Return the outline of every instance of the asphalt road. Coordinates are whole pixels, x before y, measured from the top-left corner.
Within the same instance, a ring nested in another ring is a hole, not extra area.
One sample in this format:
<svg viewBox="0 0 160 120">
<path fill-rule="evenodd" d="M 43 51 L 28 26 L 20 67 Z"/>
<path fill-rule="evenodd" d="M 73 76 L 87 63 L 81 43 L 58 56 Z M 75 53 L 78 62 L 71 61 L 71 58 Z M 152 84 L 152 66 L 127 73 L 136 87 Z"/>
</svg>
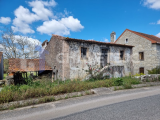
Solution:
<svg viewBox="0 0 160 120">
<path fill-rule="evenodd" d="M 118 91 L 110 92 L 110 93 L 86 96 L 64 100 L 33 106 L 12 110 L 0 112 L 0 120 L 160 120 L 160 88 L 159 86 L 157 87 L 151 87 L 135 89 Z"/>
<path fill-rule="evenodd" d="M 63 117 L 62 117 L 55 119 L 51 119 L 54 120 L 160 120 L 160 95 L 154 95 L 156 96 L 152 96 L 138 99 L 134 100 L 127 101 L 113 104 L 112 105 L 108 105 L 101 107 L 89 110 L 74 114 Z"/>
</svg>

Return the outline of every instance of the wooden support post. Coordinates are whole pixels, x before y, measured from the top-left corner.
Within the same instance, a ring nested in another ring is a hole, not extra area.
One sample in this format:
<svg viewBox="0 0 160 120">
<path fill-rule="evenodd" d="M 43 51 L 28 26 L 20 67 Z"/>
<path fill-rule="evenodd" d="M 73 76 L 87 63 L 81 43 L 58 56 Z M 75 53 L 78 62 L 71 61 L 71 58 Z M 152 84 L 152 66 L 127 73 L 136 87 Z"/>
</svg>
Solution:
<svg viewBox="0 0 160 120">
<path fill-rule="evenodd" d="M 53 82 L 53 76 L 54 78 L 53 73 L 53 69 L 51 75 L 52 77 L 51 78 L 52 80 L 51 81 Z"/>
</svg>

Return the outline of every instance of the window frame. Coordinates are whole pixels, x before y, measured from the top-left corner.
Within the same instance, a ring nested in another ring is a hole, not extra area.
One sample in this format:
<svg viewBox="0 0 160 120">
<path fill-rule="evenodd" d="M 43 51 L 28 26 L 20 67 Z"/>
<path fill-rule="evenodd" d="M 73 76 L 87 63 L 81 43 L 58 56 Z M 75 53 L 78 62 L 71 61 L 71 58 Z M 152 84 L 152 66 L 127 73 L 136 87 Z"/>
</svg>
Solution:
<svg viewBox="0 0 160 120">
<path fill-rule="evenodd" d="M 119 54 L 120 60 L 124 60 L 124 56 L 125 52 L 124 50 L 120 50 L 120 56 Z M 121 56 L 121 51 L 123 51 L 123 55 L 121 59 Z"/>
<path fill-rule="evenodd" d="M 125 43 L 128 43 L 128 38 L 126 38 Z"/>
<path fill-rule="evenodd" d="M 139 59 L 140 61 L 144 61 L 144 52 L 142 51 L 140 52 L 139 53 Z M 140 60 L 140 54 L 143 53 L 143 57 L 142 55 Z M 143 59 L 142 60 L 142 58 L 143 58 Z"/>
<path fill-rule="evenodd" d="M 81 47 L 80 50 L 81 55 L 81 59 L 87 58 L 88 54 L 87 56 L 88 50 L 88 48 L 86 47 Z M 86 55 L 85 56 L 81 54 L 84 54 L 82 53 L 82 49 L 86 49 Z"/>
</svg>

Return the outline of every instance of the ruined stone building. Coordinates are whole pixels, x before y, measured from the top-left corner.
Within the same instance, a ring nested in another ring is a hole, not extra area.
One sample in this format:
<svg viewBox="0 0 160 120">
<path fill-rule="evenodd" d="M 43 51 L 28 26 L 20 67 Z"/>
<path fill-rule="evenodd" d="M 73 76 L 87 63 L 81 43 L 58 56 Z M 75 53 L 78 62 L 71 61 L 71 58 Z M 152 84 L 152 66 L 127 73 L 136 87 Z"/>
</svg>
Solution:
<svg viewBox="0 0 160 120">
<path fill-rule="evenodd" d="M 111 43 L 102 42 L 91 40 L 85 40 L 69 38 L 56 35 L 52 35 L 52 36 L 49 42 L 45 40 L 42 44 L 46 51 L 49 53 L 45 55 L 45 59 L 48 65 L 52 67 L 54 74 L 55 78 L 59 78 L 64 80 L 67 79 L 84 79 L 87 74 L 85 70 L 89 69 L 87 68 L 89 67 L 85 64 L 87 63 L 92 66 L 96 66 L 103 67 L 107 65 L 107 63 L 110 63 L 114 70 L 112 74 L 112 76 L 117 77 L 121 77 L 127 75 L 131 72 L 131 63 L 132 47 L 134 47 L 130 45 L 126 45 Z M 115 39 L 114 33 L 113 35 L 111 35 L 112 39 Z"/>
<path fill-rule="evenodd" d="M 149 70 L 156 67 L 156 66 L 160 65 L 160 38 L 156 37 L 157 36 L 142 33 L 133 31 L 128 29 L 126 29 L 115 42 L 114 40 L 110 41 L 113 42 L 117 44 L 130 45 L 134 46 L 132 51 L 133 51 L 132 57 L 133 69 L 133 74 L 140 73 L 148 74 L 147 73 L 149 72 L 146 70 Z"/>
</svg>

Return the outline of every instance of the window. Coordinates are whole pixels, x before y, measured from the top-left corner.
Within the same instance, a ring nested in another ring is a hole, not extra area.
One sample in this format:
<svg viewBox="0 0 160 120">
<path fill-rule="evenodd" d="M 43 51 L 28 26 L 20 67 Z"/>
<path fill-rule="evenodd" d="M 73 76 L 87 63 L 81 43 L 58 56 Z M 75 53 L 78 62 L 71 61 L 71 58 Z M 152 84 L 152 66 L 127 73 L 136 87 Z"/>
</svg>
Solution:
<svg viewBox="0 0 160 120">
<path fill-rule="evenodd" d="M 139 52 L 139 60 L 144 60 L 144 52 Z"/>
<path fill-rule="evenodd" d="M 81 47 L 81 58 L 86 58 L 87 56 L 87 48 L 83 47 Z"/>
<path fill-rule="evenodd" d="M 128 37 L 126 40 L 126 43 L 128 43 Z"/>
<path fill-rule="evenodd" d="M 142 68 L 139 68 L 139 72 L 140 74 L 143 73 L 144 75 L 144 67 L 140 67 Z"/>
<path fill-rule="evenodd" d="M 124 60 L 124 51 L 120 51 L 120 60 Z"/>
</svg>

